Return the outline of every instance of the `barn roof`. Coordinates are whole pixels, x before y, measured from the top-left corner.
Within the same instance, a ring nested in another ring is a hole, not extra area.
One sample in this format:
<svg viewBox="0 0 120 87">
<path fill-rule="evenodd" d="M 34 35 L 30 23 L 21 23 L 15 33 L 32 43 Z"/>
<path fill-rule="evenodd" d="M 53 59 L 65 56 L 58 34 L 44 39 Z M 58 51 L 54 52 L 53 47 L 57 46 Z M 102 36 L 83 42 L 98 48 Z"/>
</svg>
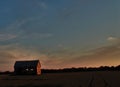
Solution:
<svg viewBox="0 0 120 87">
<path fill-rule="evenodd" d="M 28 61 L 16 61 L 14 66 L 15 68 L 19 67 L 23 68 L 24 67 L 36 67 L 39 62 L 40 64 L 39 60 L 30 60 Z"/>
</svg>

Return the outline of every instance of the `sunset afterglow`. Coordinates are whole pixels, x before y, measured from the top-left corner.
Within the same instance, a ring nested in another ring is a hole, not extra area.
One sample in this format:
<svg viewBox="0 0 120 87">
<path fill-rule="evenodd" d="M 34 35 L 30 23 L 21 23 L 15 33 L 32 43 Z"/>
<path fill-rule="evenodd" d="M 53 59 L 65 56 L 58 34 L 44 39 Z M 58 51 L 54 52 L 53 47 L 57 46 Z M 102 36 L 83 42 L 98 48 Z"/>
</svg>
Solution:
<svg viewBox="0 0 120 87">
<path fill-rule="evenodd" d="M 16 60 L 40 60 L 42 68 L 49 69 L 69 68 L 74 67 L 88 67 L 109 66 L 113 66 L 120 65 L 120 4 L 119 6 L 120 0 L 0 0 L 0 71 L 13 70 L 13 66 Z"/>
</svg>

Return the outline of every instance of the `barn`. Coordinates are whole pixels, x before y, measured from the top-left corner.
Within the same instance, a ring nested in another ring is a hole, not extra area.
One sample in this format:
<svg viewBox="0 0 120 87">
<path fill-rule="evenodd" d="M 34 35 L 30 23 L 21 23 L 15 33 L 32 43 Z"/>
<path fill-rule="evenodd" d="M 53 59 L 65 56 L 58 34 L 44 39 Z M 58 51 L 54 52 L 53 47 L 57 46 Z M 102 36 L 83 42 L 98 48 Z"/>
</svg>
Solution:
<svg viewBox="0 0 120 87">
<path fill-rule="evenodd" d="M 16 61 L 14 65 L 14 73 L 17 75 L 40 75 L 41 73 L 41 65 L 39 60 L 29 60 L 27 61 Z"/>
</svg>

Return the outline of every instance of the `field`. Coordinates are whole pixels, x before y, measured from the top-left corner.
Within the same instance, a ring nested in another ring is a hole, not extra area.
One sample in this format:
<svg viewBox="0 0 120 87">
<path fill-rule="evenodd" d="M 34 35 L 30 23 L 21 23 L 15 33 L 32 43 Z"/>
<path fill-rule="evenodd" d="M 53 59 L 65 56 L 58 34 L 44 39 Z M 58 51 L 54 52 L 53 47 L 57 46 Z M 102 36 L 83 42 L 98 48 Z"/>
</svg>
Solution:
<svg viewBox="0 0 120 87">
<path fill-rule="evenodd" d="M 39 76 L 18 76 L 4 75 L 0 75 L 0 87 L 120 87 L 120 72 L 118 71 L 110 71 L 112 72 L 108 71 L 109 72 L 105 71 L 103 72 L 82 72 L 66 73 L 49 73 L 43 74 Z"/>
</svg>

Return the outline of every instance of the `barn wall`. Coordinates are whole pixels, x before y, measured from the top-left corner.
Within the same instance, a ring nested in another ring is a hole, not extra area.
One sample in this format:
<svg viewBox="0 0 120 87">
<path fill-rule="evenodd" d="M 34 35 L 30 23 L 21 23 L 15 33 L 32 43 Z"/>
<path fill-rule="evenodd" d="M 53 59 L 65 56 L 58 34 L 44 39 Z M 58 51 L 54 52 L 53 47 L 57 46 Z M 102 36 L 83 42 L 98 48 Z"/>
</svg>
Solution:
<svg viewBox="0 0 120 87">
<path fill-rule="evenodd" d="M 40 63 L 38 63 L 37 68 L 37 75 L 40 75 L 41 73 L 41 67 Z"/>
<path fill-rule="evenodd" d="M 23 75 L 35 75 L 36 73 L 36 69 L 35 68 L 31 68 L 27 67 L 29 68 L 16 68 L 14 72 L 16 73 L 14 74 Z M 27 69 L 28 69 L 28 70 L 27 71 Z M 31 71 L 31 69 L 32 69 L 32 70 Z"/>
</svg>

